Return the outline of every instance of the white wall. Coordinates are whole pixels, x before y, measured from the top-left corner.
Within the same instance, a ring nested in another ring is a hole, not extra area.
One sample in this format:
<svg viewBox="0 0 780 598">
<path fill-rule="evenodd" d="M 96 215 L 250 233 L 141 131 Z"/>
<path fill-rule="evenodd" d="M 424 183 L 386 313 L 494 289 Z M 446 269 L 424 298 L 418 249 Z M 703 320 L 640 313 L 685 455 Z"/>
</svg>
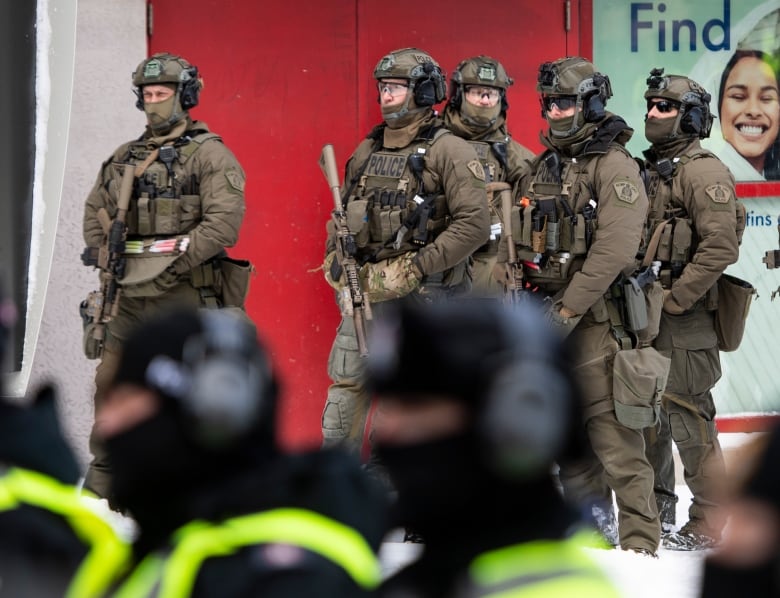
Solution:
<svg viewBox="0 0 780 598">
<path fill-rule="evenodd" d="M 131 74 L 139 62 L 146 57 L 145 0 L 77 0 L 75 58 L 58 55 L 55 47 L 50 53 L 50 64 L 54 77 L 67 75 L 54 69 L 69 64 L 73 66 L 73 91 L 61 196 L 49 188 L 42 199 L 48 208 L 60 206 L 55 228 L 49 221 L 44 221 L 44 235 L 54 236 L 53 255 L 34 356 L 29 348 L 25 347 L 25 360 L 32 358 L 28 392 L 33 392 L 48 381 L 54 383 L 59 391 L 59 407 L 67 433 L 82 463 L 86 465 L 89 458 L 87 441 L 93 418 L 92 396 L 95 362 L 86 360 L 82 351 L 82 331 L 78 305 L 97 284 L 97 273 L 81 264 L 83 202 L 95 179 L 101 164 L 119 144 L 137 136 L 143 131 L 144 117 L 134 106 L 135 98 L 132 93 Z M 55 113 L 68 110 L 68 98 L 51 95 L 49 139 L 65 133 L 56 129 Z M 48 0 L 54 37 L 58 36 L 57 27 L 68 26 L 68 22 L 57 19 L 56 11 L 62 10 L 62 0 Z"/>
</svg>

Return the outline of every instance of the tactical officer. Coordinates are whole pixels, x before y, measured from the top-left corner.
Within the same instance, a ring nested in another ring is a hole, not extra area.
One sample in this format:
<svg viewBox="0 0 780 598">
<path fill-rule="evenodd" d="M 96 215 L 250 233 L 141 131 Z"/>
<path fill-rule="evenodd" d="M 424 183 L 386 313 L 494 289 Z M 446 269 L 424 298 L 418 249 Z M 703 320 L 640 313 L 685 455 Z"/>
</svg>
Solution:
<svg viewBox="0 0 780 598">
<path fill-rule="evenodd" d="M 347 163 L 342 198 L 356 243 L 356 258 L 362 266 L 360 273 L 366 295 L 375 312 L 381 311 L 384 302 L 410 294 L 420 301 L 434 301 L 468 291 L 472 285 L 468 257 L 488 240 L 489 216 L 485 201 L 485 170 L 470 145 L 446 129 L 431 106 L 444 100 L 446 87 L 445 74 L 429 54 L 414 47 L 392 51 L 381 59 L 374 70 L 383 122 L 372 130 L 356 149 Z M 324 445 L 341 444 L 358 452 L 362 444 L 368 401 L 363 381 L 363 365 L 360 359 L 352 317 L 342 317 L 327 367 L 332 380 L 322 418 Z M 329 234 L 325 271 L 327 281 L 337 287 L 342 285 L 343 275 L 332 250 L 334 241 L 332 229 Z"/>
<path fill-rule="evenodd" d="M 237 283 L 245 289 L 248 280 L 238 281 L 249 273 L 235 270 L 224 249 L 236 243 L 244 212 L 244 172 L 233 154 L 203 122 L 191 120 L 189 110 L 197 105 L 202 84 L 197 67 L 178 56 L 161 52 L 141 62 L 132 77 L 137 97 L 136 107 L 147 115 L 147 126 L 141 138 L 121 145 L 103 164 L 85 205 L 83 231 L 87 247 L 83 258 L 86 264 L 101 268 L 101 292 L 91 294 L 82 307 L 86 326 L 85 349 L 88 358 L 100 358 L 96 376 L 95 404 L 98 408 L 116 363 L 118 346 L 133 326 L 160 310 L 174 305 L 216 307 L 243 304 L 243 296 L 236 298 L 225 293 Z M 86 486 L 106 498 L 110 465 L 94 436 L 89 440 L 93 458 L 86 477 Z M 107 254 L 117 259 L 105 260 Z"/>
<path fill-rule="evenodd" d="M 376 553 L 386 528 L 384 493 L 361 471 L 358 460 L 340 451 L 317 450 L 307 454 L 284 455 L 277 449 L 275 429 L 277 385 L 266 351 L 259 345 L 254 327 L 231 310 L 180 310 L 155 317 L 140 325 L 125 342 L 115 376 L 98 413 L 97 428 L 113 464 L 112 489 L 117 504 L 137 521 L 140 532 L 133 546 L 135 567 L 112 596 L 148 596 L 155 587 L 164 596 L 363 596 L 379 583 L 380 571 Z"/>
<path fill-rule="evenodd" d="M 520 226 L 514 235 L 527 289 L 536 289 L 549 302 L 551 321 L 570 334 L 578 350 L 573 366 L 583 382 L 586 429 L 597 462 L 561 463 L 561 478 L 567 495 L 579 501 L 592 491 L 593 479 L 604 477 L 618 498 L 620 547 L 654 555 L 659 543 L 660 527 L 652 493 L 653 473 L 646 457 L 642 431 L 620 413 L 613 392 L 613 366 L 617 352 L 634 346 L 610 289 L 623 273 L 633 271 L 647 209 L 647 199 L 637 165 L 624 146 L 633 132 L 620 117 L 605 111 L 605 103 L 612 93 L 608 77 L 596 71 L 594 65 L 580 57 L 569 57 L 540 65 L 537 88 L 549 131 L 539 138 L 546 148 L 533 162 L 531 173 L 521 181 L 518 220 Z"/>
<path fill-rule="evenodd" d="M 647 237 L 649 246 L 646 251 L 662 263 L 660 279 L 664 289 L 664 300 L 659 333 L 654 346 L 673 360 L 663 399 L 661 417 L 657 428 L 648 430 L 648 455 L 655 470 L 655 494 L 664 523 L 673 527 L 676 501 L 672 438 L 676 444 L 684 469 L 685 480 L 693 496 L 688 522 L 677 532 L 664 537 L 664 546 L 671 549 L 693 550 L 711 547 L 719 540 L 723 522 L 718 516 L 719 486 L 725 474 L 723 458 L 714 421 L 716 412 L 711 390 L 721 376 L 718 343 L 714 325 L 714 310 L 717 306 L 716 283 L 723 271 L 738 258 L 737 212 L 734 180 L 728 168 L 712 153 L 701 148 L 699 140 L 709 136 L 712 120 L 709 105 L 711 95 L 696 82 L 684 76 L 662 74 L 664 69 L 653 69 L 647 81 L 645 135 L 652 146 L 644 152 L 650 205 Z"/>
<path fill-rule="evenodd" d="M 426 541 L 421 558 L 383 583 L 379 595 L 428 597 L 508 595 L 529 596 L 617 596 L 615 590 L 581 549 L 589 533 L 578 531 L 577 515 L 566 505 L 551 478 L 553 461 L 576 456 L 585 443 L 581 418 L 581 399 L 573 377 L 567 348 L 547 325 L 539 306 L 529 305 L 517 310 L 494 301 L 463 299 L 439 306 L 404 304 L 374 324 L 368 367 L 369 382 L 377 397 L 374 436 L 376 451 L 397 489 L 396 523 L 418 529 Z"/>
<path fill-rule="evenodd" d="M 513 186 L 534 156 L 532 152 L 513 140 L 507 131 L 506 118 L 508 107 L 506 95 L 508 87 L 514 83 L 501 63 L 490 57 L 482 55 L 463 60 L 456 68 L 450 79 L 450 95 L 443 114 L 445 124 L 449 130 L 468 141 L 474 148 L 485 169 L 486 182 L 505 182 Z M 498 193 L 488 191 L 491 225 L 490 240 L 473 254 L 473 292 L 480 295 L 500 295 L 503 290 L 503 274 L 494 275 L 499 253 L 499 244 L 502 226 L 502 214 Z"/>
</svg>

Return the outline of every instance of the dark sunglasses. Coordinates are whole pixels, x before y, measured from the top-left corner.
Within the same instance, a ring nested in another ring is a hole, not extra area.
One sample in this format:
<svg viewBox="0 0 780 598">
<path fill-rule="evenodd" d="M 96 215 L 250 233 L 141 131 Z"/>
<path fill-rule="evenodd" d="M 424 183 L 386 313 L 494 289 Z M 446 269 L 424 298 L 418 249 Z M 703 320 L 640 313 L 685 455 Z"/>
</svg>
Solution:
<svg viewBox="0 0 780 598">
<path fill-rule="evenodd" d="M 667 113 L 679 107 L 676 103 L 667 100 L 655 101 L 651 99 L 647 101 L 647 110 L 648 114 L 654 107 L 660 112 L 663 113 Z"/>
<path fill-rule="evenodd" d="M 577 100 L 576 96 L 545 96 L 542 100 L 545 111 L 551 111 L 553 104 L 562 112 L 575 106 Z"/>
</svg>

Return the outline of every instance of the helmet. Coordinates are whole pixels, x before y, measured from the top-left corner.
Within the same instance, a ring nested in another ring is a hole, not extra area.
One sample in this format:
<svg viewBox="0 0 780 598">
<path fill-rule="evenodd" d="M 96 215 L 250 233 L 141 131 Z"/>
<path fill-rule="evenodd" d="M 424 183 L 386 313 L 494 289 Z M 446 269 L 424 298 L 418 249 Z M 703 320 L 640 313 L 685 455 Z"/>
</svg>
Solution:
<svg viewBox="0 0 780 598">
<path fill-rule="evenodd" d="M 655 68 L 650 71 L 650 75 L 646 81 L 648 88 L 644 95 L 645 99 L 656 98 L 670 100 L 679 106 L 679 111 L 671 137 L 683 136 L 696 136 L 703 139 L 709 137 L 713 119 L 709 105 L 712 96 L 697 82 L 684 76 L 678 75 L 664 75 L 664 68 Z"/>
<path fill-rule="evenodd" d="M 208 450 L 221 451 L 250 436 L 260 444 L 273 442 L 273 415 L 275 411 L 276 387 L 267 354 L 258 342 L 255 328 L 249 320 L 229 310 L 203 310 L 196 311 L 177 311 L 160 315 L 139 326 L 124 343 L 118 367 L 112 382 L 113 386 L 129 383 L 149 388 L 183 421 L 194 442 Z"/>
<path fill-rule="evenodd" d="M 488 56 L 481 55 L 476 57 L 465 59 L 456 67 L 451 76 L 450 83 L 450 103 L 456 108 L 460 107 L 465 85 L 473 85 L 493 87 L 501 89 L 502 111 L 506 111 L 508 107 L 505 93 L 506 89 L 514 83 L 513 79 L 509 76 L 501 63 Z"/>
<path fill-rule="evenodd" d="M 198 104 L 202 81 L 199 77 L 198 69 L 182 57 L 167 53 L 157 53 L 141 62 L 133 73 L 132 80 L 137 98 L 136 107 L 140 110 L 144 109 L 142 87 L 151 84 L 175 84 L 177 97 L 183 110 L 188 110 Z"/>
<path fill-rule="evenodd" d="M 368 384 L 379 394 L 390 394 L 397 400 L 415 402 L 426 396 L 443 396 L 465 403 L 474 413 L 473 421 L 488 467 L 511 479 L 532 477 L 548 470 L 553 461 L 571 452 L 576 437 L 578 447 L 581 440 L 576 431 L 580 425 L 578 391 L 571 372 L 567 346 L 549 326 L 540 307 L 533 304 L 517 310 L 491 300 L 466 299 L 432 306 L 401 301 L 399 306 L 374 322 L 367 366 Z"/>
<path fill-rule="evenodd" d="M 444 100 L 446 96 L 445 74 L 437 62 L 425 51 L 415 48 L 406 48 L 391 52 L 380 59 L 372 75 L 377 80 L 388 78 L 400 78 L 409 80 L 410 90 L 412 91 L 415 103 L 419 107 L 431 106 Z"/>
<path fill-rule="evenodd" d="M 607 101 L 612 95 L 611 85 L 608 77 L 596 71 L 595 66 L 590 62 L 581 57 L 568 57 L 544 63 L 539 67 L 536 90 L 540 93 L 540 102 L 542 106 L 542 116 L 547 119 L 547 114 L 544 108 L 543 101 L 544 96 L 576 96 L 577 113 L 581 107 L 584 122 L 597 122 L 606 116 L 605 107 Z M 563 135 L 571 135 L 579 129 L 578 118 L 575 118 L 574 127 Z"/>
</svg>

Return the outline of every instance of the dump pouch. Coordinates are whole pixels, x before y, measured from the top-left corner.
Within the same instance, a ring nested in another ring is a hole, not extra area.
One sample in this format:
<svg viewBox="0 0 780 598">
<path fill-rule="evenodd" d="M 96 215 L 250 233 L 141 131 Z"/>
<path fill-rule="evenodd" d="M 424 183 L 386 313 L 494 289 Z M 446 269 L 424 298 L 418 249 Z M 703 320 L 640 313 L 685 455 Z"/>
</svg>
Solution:
<svg viewBox="0 0 780 598">
<path fill-rule="evenodd" d="M 220 297 L 222 307 L 236 307 L 243 308 L 248 294 L 251 278 L 255 271 L 254 267 L 249 261 L 223 257 L 217 262 L 219 266 L 214 269 L 215 279 L 214 289 Z"/>
<path fill-rule="evenodd" d="M 726 352 L 734 351 L 738 348 L 741 342 L 751 302 L 757 290 L 748 282 L 728 274 L 722 274 L 717 283 L 718 308 L 715 317 L 715 330 L 717 337 L 719 350 Z"/>
</svg>

